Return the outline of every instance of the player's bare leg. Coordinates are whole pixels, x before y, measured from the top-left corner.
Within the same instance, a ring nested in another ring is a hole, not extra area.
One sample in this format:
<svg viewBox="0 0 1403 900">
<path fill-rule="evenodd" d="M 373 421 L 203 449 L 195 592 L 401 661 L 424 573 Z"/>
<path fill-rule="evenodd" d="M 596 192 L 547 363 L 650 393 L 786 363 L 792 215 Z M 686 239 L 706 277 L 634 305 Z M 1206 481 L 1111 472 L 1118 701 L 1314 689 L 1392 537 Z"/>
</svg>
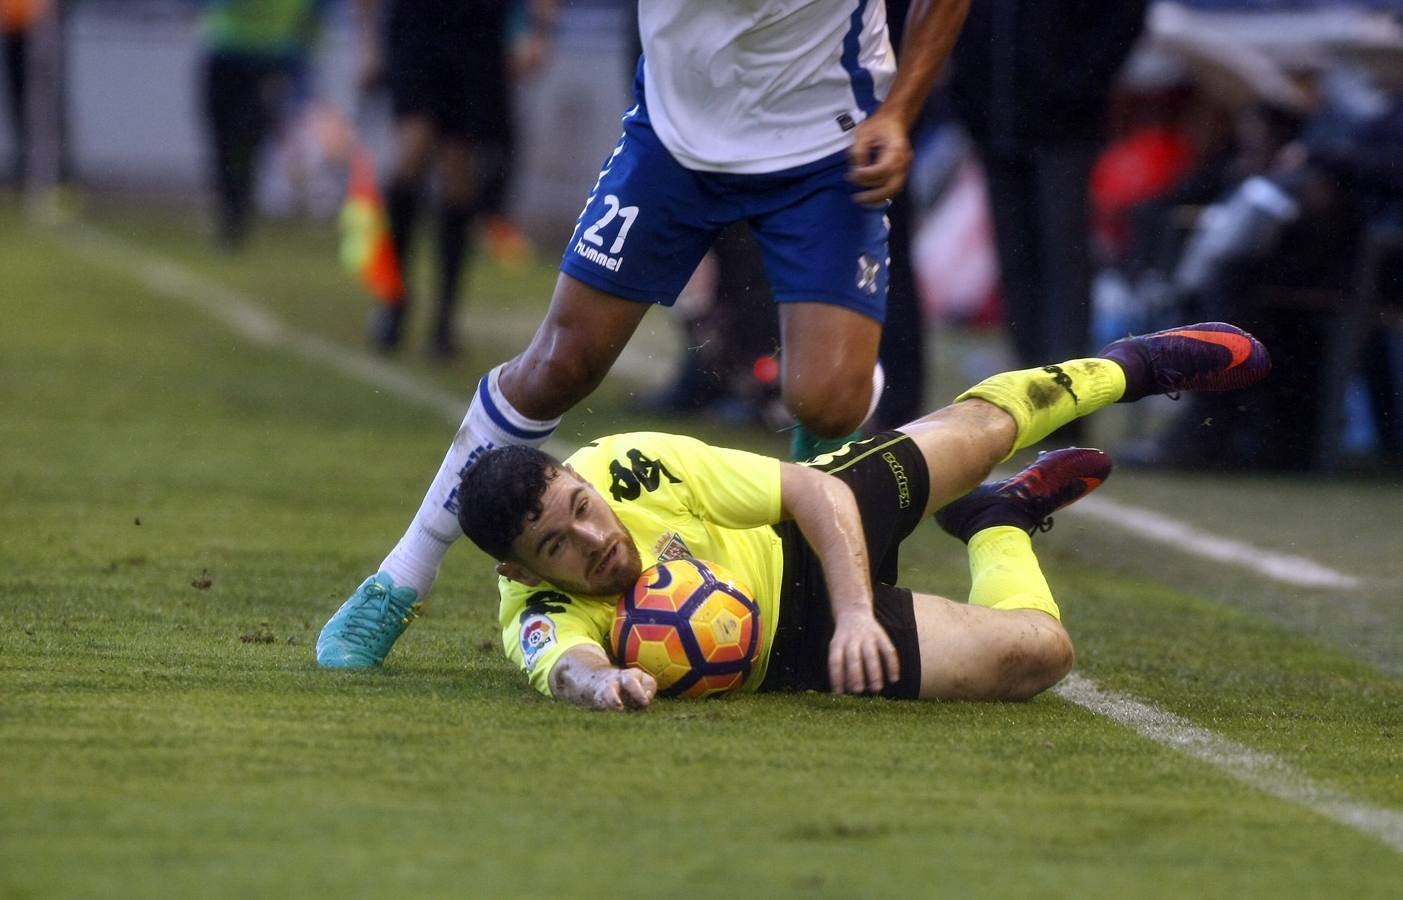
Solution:
<svg viewBox="0 0 1403 900">
<path fill-rule="evenodd" d="M 615 297 L 562 273 L 558 279 L 549 310 L 525 351 L 502 367 L 499 384 L 503 395 L 519 413 L 534 419 L 552 419 L 563 414 L 594 391 L 607 374 L 641 322 L 651 304 Z"/>
<path fill-rule="evenodd" d="M 914 606 L 921 660 L 920 698 L 925 699 L 1025 700 L 1056 684 L 1071 670 L 1075 657 L 1071 639 L 1058 619 L 1039 609 L 998 609 L 956 602 L 934 595 L 915 593 Z"/>
<path fill-rule="evenodd" d="M 1000 482 L 979 486 L 941 510 L 935 518 L 944 530 L 967 543 L 971 581 L 968 605 L 928 595 L 914 597 L 921 660 L 921 696 L 932 698 L 992 699 L 1025 699 L 1057 683 L 1071 668 L 1074 658 L 1071 641 L 1060 622 L 1060 612 L 1032 550 L 1031 535 L 1051 527 L 1051 514 L 1097 488 L 1111 472 L 1111 458 L 1099 450 L 1072 448 L 1045 454 L 1017 475 Z"/>
<path fill-rule="evenodd" d="M 795 302 L 780 304 L 783 399 L 789 411 L 812 436 L 821 440 L 811 449 L 820 452 L 837 448 L 838 440 L 852 435 L 874 408 L 874 381 L 881 330 L 879 322 L 845 307 L 824 303 Z M 811 455 L 796 446 L 796 458 Z"/>
<path fill-rule="evenodd" d="M 911 437 L 921 451 L 929 471 L 930 489 L 926 511 L 927 516 L 977 486 L 988 476 L 994 466 L 1011 453 L 1017 430 L 1014 418 L 998 407 L 984 400 L 972 399 L 945 407 L 898 429 Z"/>
</svg>

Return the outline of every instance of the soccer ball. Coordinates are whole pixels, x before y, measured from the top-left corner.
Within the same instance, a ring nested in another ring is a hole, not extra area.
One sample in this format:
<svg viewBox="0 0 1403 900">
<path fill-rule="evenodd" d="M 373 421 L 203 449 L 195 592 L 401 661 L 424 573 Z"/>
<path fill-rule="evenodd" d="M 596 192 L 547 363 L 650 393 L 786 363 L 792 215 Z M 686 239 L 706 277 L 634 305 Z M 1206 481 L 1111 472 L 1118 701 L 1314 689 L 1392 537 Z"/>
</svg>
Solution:
<svg viewBox="0 0 1403 900">
<path fill-rule="evenodd" d="M 760 647 L 760 613 L 747 588 L 721 566 L 689 558 L 665 561 L 645 571 L 633 587 L 620 598 L 611 631 L 611 642 L 616 662 L 623 666 L 641 668 L 656 678 L 661 695 L 689 698 L 699 698 L 732 690 L 742 685 L 758 659 Z"/>
</svg>

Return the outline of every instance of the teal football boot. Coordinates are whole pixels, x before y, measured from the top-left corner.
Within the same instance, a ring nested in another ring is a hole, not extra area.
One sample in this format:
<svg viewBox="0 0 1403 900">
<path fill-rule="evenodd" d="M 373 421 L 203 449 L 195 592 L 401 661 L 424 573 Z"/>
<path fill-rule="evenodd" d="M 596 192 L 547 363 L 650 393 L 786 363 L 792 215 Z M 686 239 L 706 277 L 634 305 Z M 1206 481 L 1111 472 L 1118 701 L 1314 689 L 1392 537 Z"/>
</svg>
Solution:
<svg viewBox="0 0 1403 900">
<path fill-rule="evenodd" d="M 324 626 L 316 643 L 316 656 L 319 666 L 335 668 L 369 668 L 381 665 L 394 643 L 419 614 L 418 591 L 409 587 L 396 587 L 389 573 L 381 572 L 369 578 L 357 589 Z"/>
<path fill-rule="evenodd" d="M 831 438 L 824 438 L 815 434 L 799 422 L 794 427 L 791 433 L 791 443 L 790 454 L 793 461 L 802 462 L 814 459 L 823 454 L 835 452 L 852 441 L 861 439 L 863 435 L 860 430 L 841 437 Z"/>
</svg>

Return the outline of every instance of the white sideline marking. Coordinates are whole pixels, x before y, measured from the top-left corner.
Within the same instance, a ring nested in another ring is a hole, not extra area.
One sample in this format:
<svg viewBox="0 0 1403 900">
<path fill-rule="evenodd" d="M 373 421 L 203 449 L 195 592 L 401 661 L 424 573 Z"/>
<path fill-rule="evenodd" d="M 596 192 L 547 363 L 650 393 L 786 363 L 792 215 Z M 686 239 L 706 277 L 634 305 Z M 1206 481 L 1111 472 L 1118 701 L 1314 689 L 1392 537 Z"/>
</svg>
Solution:
<svg viewBox="0 0 1403 900">
<path fill-rule="evenodd" d="M 1304 557 L 1274 552 L 1205 531 L 1157 512 L 1120 503 L 1101 496 L 1090 496 L 1081 500 L 1068 511 L 1098 518 L 1121 529 L 1192 555 L 1251 570 L 1270 579 L 1298 586 L 1347 589 L 1357 588 L 1363 583 L 1358 577 L 1337 571 Z"/>
<path fill-rule="evenodd" d="M 1171 713 L 1125 695 L 1104 690 L 1083 676 L 1071 674 L 1053 691 L 1067 700 L 1128 727 L 1156 743 L 1206 762 L 1248 785 L 1275 798 L 1301 806 L 1380 840 L 1394 850 L 1403 853 L 1403 813 L 1362 803 L 1314 781 L 1276 757 L 1247 747 Z"/>
<path fill-rule="evenodd" d="M 465 409 L 465 398 L 411 375 L 366 352 L 346 347 L 315 335 L 297 331 L 240 292 L 195 273 L 181 265 L 123 241 L 95 227 L 79 223 L 62 231 L 70 246 L 89 260 L 131 276 L 158 294 L 196 308 L 256 345 L 285 350 L 298 358 L 330 368 L 354 379 L 459 421 Z"/>
<path fill-rule="evenodd" d="M 303 360 L 327 366 L 351 378 L 431 410 L 457 423 L 464 413 L 464 398 L 405 372 L 368 353 L 295 330 L 238 291 L 201 276 L 172 261 L 118 239 L 90 225 L 80 224 L 64 232 L 73 248 L 92 261 L 138 279 L 159 294 L 194 307 L 258 345 L 287 350 Z M 1206 762 L 1270 796 L 1299 805 L 1379 839 L 1395 850 L 1403 853 L 1403 813 L 1363 804 L 1318 784 L 1275 757 L 1241 745 L 1168 712 L 1123 695 L 1102 690 L 1083 676 L 1072 674 L 1053 690 L 1066 700 L 1126 726 L 1156 742 Z M 1094 496 L 1080 501 L 1075 509 L 1109 520 L 1149 540 L 1168 543 L 1191 554 L 1246 567 L 1270 578 L 1308 586 L 1357 587 L 1360 581 L 1299 557 L 1277 554 L 1202 532 L 1168 517 Z M 626 352 L 613 372 L 643 382 L 655 381 L 659 363 L 648 354 Z"/>
</svg>

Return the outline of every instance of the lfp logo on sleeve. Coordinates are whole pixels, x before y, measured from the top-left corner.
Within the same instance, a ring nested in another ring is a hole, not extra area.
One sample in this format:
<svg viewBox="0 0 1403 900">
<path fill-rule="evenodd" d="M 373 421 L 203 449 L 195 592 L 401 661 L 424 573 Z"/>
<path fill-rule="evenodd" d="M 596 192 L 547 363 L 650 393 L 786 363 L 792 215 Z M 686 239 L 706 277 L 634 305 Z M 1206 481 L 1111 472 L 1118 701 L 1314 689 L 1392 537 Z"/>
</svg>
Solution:
<svg viewBox="0 0 1403 900">
<path fill-rule="evenodd" d="M 520 645 L 527 671 L 533 670 L 537 657 L 555 642 L 554 625 L 548 614 L 533 614 L 522 620 L 520 631 Z"/>
</svg>

